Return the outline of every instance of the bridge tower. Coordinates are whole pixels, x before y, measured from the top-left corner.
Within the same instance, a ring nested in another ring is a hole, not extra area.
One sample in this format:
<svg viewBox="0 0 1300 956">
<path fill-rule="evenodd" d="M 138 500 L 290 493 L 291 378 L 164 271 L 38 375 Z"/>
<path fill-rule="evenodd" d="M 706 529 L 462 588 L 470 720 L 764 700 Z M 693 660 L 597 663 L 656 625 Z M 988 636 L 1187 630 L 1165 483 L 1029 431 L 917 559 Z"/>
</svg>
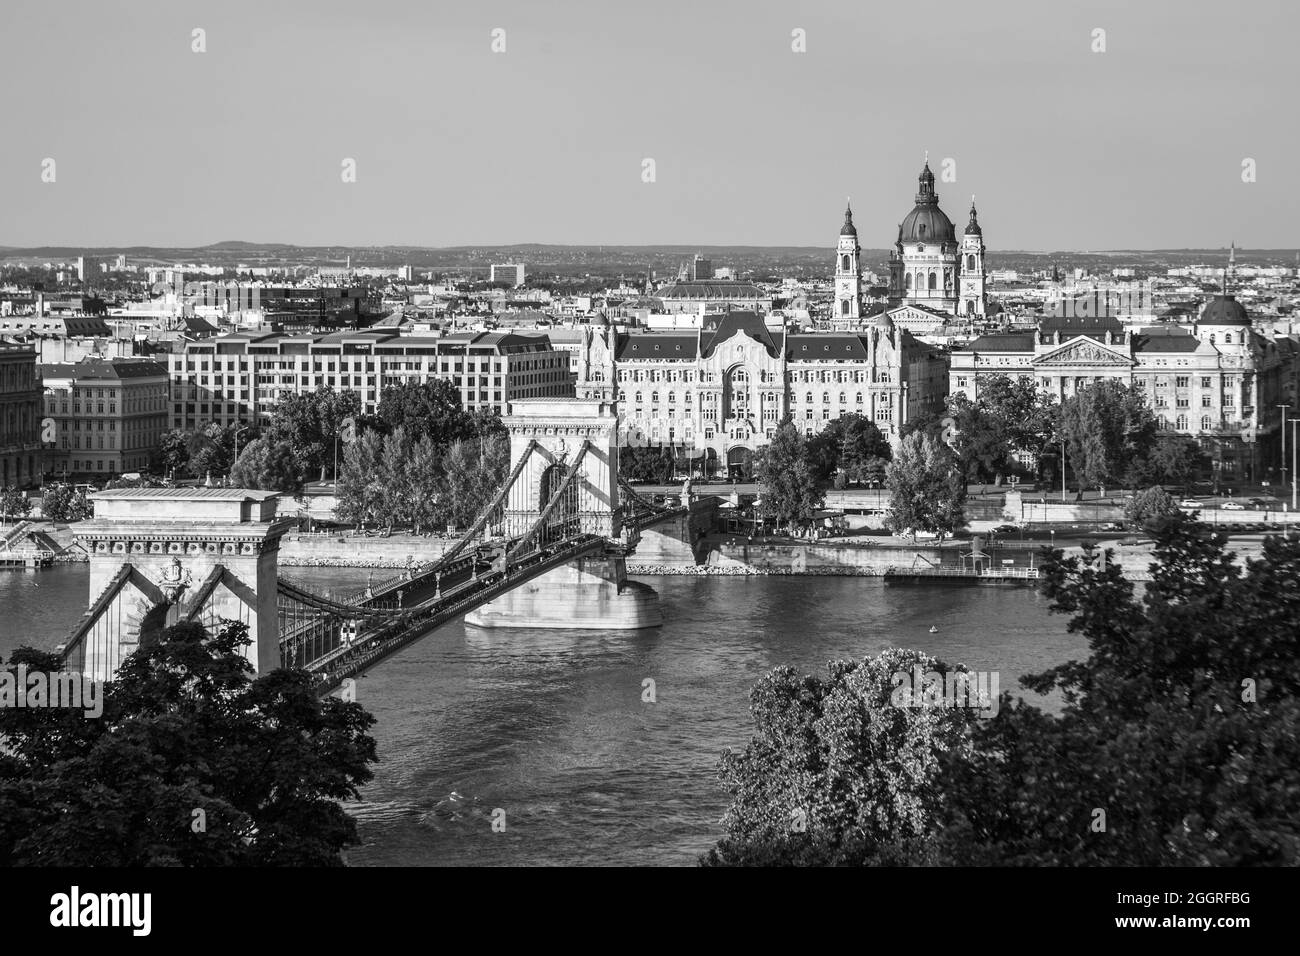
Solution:
<svg viewBox="0 0 1300 956">
<path fill-rule="evenodd" d="M 597 399 L 541 398 L 512 401 L 504 421 L 511 438 L 511 461 L 519 461 L 531 443 L 536 443 L 521 473 L 510 488 L 504 507 L 504 534 L 508 537 L 526 532 L 537 521 L 558 491 L 569 468 L 585 447 L 577 477 L 564 492 L 569 498 L 562 512 L 578 514 L 581 531 L 610 538 L 613 545 L 624 533 L 618 482 L 618 419 L 615 403 Z M 657 626 L 663 622 L 656 592 L 645 584 L 627 580 L 623 552 L 613 547 L 605 555 L 579 559 L 538 577 L 465 615 L 466 622 L 481 627 L 552 628 L 615 630 Z"/>
<path fill-rule="evenodd" d="M 293 524 L 291 519 L 276 519 L 277 492 L 224 488 L 156 489 L 131 488 L 92 493 L 96 518 L 76 525 L 76 538 L 90 558 L 90 607 L 64 648 L 69 668 L 101 681 L 112 678 L 122 660 L 159 629 L 186 619 L 210 626 L 225 618 L 246 622 L 252 643 L 244 652 L 260 674 L 280 666 L 276 596 L 279 539 Z"/>
</svg>

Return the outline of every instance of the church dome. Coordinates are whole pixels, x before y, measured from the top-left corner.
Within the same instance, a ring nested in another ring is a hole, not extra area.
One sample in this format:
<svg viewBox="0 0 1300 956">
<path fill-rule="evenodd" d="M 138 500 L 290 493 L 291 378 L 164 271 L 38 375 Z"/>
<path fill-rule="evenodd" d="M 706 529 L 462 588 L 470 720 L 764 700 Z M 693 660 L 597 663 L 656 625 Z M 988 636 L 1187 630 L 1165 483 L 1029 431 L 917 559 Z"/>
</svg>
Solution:
<svg viewBox="0 0 1300 956">
<path fill-rule="evenodd" d="M 1200 324 L 1213 325 L 1234 325 L 1249 326 L 1251 322 L 1245 308 L 1234 297 L 1226 295 L 1219 295 L 1210 300 L 1203 309 L 1199 318 Z"/>
<path fill-rule="evenodd" d="M 902 222 L 899 240 L 905 243 L 916 242 L 942 242 L 955 240 L 955 233 L 953 223 L 938 206 L 936 202 L 929 203 L 918 203 Z"/>
<path fill-rule="evenodd" d="M 899 242 L 905 243 L 918 242 L 955 242 L 955 231 L 952 222 L 939 207 L 937 196 L 934 190 L 934 177 L 927 162 L 918 178 L 919 190 L 916 196 L 916 204 L 900 225 Z"/>
</svg>

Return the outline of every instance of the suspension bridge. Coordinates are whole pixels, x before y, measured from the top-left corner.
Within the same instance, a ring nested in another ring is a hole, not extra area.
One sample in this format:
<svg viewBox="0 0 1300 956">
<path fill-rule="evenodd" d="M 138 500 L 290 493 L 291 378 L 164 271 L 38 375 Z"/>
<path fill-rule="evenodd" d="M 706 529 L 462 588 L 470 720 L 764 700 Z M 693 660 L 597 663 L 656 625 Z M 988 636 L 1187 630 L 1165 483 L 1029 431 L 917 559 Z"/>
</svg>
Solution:
<svg viewBox="0 0 1300 956">
<path fill-rule="evenodd" d="M 663 522 L 690 516 L 690 501 L 652 504 L 618 477 L 617 418 L 612 404 L 596 400 L 538 399 L 513 403 L 505 422 L 511 438 L 513 468 L 469 529 L 447 548 L 348 599 L 323 594 L 278 572 L 277 547 L 292 521 L 275 517 L 277 494 L 239 489 L 122 489 L 95 494 L 96 517 L 77 531 L 92 565 L 90 607 L 63 646 L 66 667 L 99 679 L 110 679 L 123 659 L 160 628 L 184 620 L 212 626 L 227 618 L 246 622 L 252 642 L 247 654 L 259 672 L 279 666 L 301 667 L 314 675 L 320 693 L 329 693 L 442 625 L 461 616 L 485 626 L 645 627 L 661 622 L 653 590 L 626 580 L 624 558 L 635 550 L 643 532 Z"/>
</svg>

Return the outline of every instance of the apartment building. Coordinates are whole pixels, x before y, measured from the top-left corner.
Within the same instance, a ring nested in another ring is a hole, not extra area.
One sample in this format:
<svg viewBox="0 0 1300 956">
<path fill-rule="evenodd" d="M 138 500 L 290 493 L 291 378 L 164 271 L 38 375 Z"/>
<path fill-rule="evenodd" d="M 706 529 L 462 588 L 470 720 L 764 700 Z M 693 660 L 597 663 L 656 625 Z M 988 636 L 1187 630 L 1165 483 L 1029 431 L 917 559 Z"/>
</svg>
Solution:
<svg viewBox="0 0 1300 956">
<path fill-rule="evenodd" d="M 28 344 L 0 335 L 0 487 L 24 487 L 39 482 L 42 471 L 42 446 L 40 442 L 41 385 L 35 350 Z"/>
<path fill-rule="evenodd" d="M 169 356 L 171 427 L 190 430 L 211 421 L 226 424 L 241 421 L 268 423 L 283 395 L 313 392 L 319 387 L 358 392 L 363 412 L 374 414 L 386 387 L 444 379 L 459 388 L 463 408 L 506 414 L 510 400 L 573 395 L 568 354 L 552 347 L 546 336 L 496 332 L 474 332 L 436 336 L 403 336 L 389 330 L 298 335 L 238 333 L 188 344 Z"/>
<path fill-rule="evenodd" d="M 151 456 L 168 426 L 167 406 L 169 390 L 167 367 L 153 359 L 124 358 L 88 358 L 75 363 L 57 363 L 41 365 L 46 417 L 54 420 L 53 444 L 46 449 L 46 469 L 61 477 L 78 476 L 100 477 L 148 470 Z"/>
</svg>

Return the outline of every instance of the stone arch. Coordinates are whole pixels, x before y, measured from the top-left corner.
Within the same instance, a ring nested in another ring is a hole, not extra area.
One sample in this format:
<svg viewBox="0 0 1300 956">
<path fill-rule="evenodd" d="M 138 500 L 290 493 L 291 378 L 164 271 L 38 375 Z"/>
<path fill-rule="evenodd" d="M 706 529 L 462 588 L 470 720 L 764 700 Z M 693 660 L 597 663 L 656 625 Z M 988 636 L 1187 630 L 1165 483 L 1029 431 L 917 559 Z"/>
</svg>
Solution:
<svg viewBox="0 0 1300 956">
<path fill-rule="evenodd" d="M 567 465 L 557 462 L 546 467 L 542 472 L 539 479 L 538 500 L 538 512 L 544 510 L 562 485 L 568 470 Z M 576 513 L 578 510 L 581 481 L 575 479 L 564 492 L 564 500 L 557 506 L 558 512 Z"/>
</svg>

